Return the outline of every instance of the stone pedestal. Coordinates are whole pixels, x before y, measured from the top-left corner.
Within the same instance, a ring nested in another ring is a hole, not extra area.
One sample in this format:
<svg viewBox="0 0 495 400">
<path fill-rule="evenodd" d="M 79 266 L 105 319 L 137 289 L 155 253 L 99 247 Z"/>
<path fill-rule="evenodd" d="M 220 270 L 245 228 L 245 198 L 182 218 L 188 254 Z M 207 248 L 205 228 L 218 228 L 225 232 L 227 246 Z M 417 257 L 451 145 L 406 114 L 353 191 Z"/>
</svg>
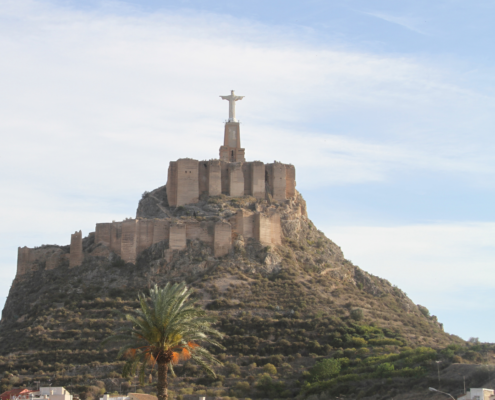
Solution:
<svg viewBox="0 0 495 400">
<path fill-rule="evenodd" d="M 245 149 L 241 148 L 240 137 L 240 126 L 239 122 L 227 122 L 225 125 L 224 141 L 224 145 L 220 147 L 220 160 L 227 162 L 245 162 Z"/>
</svg>

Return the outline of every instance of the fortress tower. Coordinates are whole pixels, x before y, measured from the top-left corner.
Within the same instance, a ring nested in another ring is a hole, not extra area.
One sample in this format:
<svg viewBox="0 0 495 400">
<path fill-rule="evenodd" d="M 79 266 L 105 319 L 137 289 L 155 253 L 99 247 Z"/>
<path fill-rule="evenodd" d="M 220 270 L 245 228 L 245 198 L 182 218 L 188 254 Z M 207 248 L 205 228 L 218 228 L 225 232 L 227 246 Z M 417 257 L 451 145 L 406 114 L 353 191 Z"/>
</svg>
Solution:
<svg viewBox="0 0 495 400">
<path fill-rule="evenodd" d="M 222 194 L 233 197 L 251 196 L 262 199 L 271 198 L 278 201 L 283 201 L 296 195 L 295 169 L 293 165 L 276 162 L 272 164 L 265 164 L 259 161 L 245 162 L 245 149 L 241 148 L 240 133 L 240 126 L 235 114 L 235 103 L 245 96 L 236 96 L 233 90 L 229 96 L 219 96 L 225 100 L 229 101 L 229 120 L 225 123 L 224 144 L 220 148 L 219 160 L 200 161 L 187 158 L 171 162 L 168 170 L 167 193 L 169 206 L 176 207 L 196 203 L 204 196 L 216 196 Z"/>
</svg>

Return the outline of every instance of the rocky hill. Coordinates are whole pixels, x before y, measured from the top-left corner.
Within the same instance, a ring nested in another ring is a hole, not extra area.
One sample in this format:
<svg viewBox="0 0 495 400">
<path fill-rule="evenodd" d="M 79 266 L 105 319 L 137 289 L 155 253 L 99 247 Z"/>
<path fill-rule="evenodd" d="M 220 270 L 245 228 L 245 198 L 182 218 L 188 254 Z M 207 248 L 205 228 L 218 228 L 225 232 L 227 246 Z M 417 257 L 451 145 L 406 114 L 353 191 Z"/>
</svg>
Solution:
<svg viewBox="0 0 495 400">
<path fill-rule="evenodd" d="M 127 391 L 136 382 L 120 377 L 122 362 L 115 359 L 116 350 L 99 348 L 100 341 L 123 323 L 122 313 L 137 307 L 137 292 L 145 292 L 151 285 L 184 280 L 195 289 L 199 303 L 219 318 L 218 328 L 225 333 L 225 353 L 217 355 L 225 362 L 216 380 L 203 376 L 196 367 L 188 362 L 178 367 L 172 390 L 179 396 L 198 395 L 272 398 L 314 396 L 324 392 L 324 398 L 346 395 L 364 398 L 400 398 L 399 392 L 420 396 L 435 377 L 436 359 L 443 359 L 445 368 L 453 362 L 481 362 L 492 354 L 493 348 L 465 342 L 444 332 L 441 324 L 424 307 L 414 304 L 400 289 L 383 279 L 369 274 L 345 259 L 341 249 L 318 230 L 307 216 L 305 202 L 300 194 L 286 201 L 261 200 L 246 196 L 237 198 L 222 196 L 211 197 L 193 205 L 169 208 L 165 186 L 143 195 L 135 217 L 142 219 L 168 218 L 179 221 L 225 221 L 240 210 L 268 213 L 275 211 L 281 215 L 282 245 L 266 246 L 251 238 L 235 235 L 231 252 L 223 257 L 215 257 L 211 247 L 198 240 L 188 240 L 186 249 L 170 251 L 168 240 L 156 243 L 139 254 L 135 263 L 126 263 L 104 245 L 95 243 L 95 235 L 91 234 L 83 240 L 84 261 L 80 267 L 69 268 L 67 262 L 54 269 L 41 269 L 14 279 L 3 313 L 0 328 L 0 370 L 4 375 L 1 389 L 51 379 L 52 385 L 63 385 L 88 400 L 105 391 Z M 339 364 L 340 373 L 319 378 L 315 365 L 331 358 Z M 67 253 L 67 246 L 56 249 Z M 142 390 L 152 392 L 152 385 Z"/>
</svg>

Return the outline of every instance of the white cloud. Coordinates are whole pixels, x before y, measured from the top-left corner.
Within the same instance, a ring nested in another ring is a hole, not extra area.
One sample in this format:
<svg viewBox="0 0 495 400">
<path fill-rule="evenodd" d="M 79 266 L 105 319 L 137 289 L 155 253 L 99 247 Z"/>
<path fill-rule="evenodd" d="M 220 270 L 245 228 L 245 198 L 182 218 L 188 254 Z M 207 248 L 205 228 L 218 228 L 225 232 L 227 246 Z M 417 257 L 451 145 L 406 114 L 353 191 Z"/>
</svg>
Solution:
<svg viewBox="0 0 495 400">
<path fill-rule="evenodd" d="M 427 34 L 424 29 L 420 28 L 422 20 L 416 17 L 401 15 L 393 15 L 387 12 L 373 11 L 375 12 L 365 12 L 365 14 L 372 16 L 403 27 L 414 32 L 424 35 L 428 35 Z"/>
<path fill-rule="evenodd" d="M 463 311 L 484 308 L 493 308 L 493 303 L 487 298 L 481 305 L 476 294 L 482 292 L 489 293 L 495 289 L 495 245 L 493 239 L 495 235 L 495 223 L 445 223 L 386 227 L 368 226 L 325 227 L 325 234 L 341 246 L 346 257 L 369 272 L 385 278 L 405 291 L 415 302 L 427 305 L 433 305 L 438 310 L 459 310 Z"/>
</svg>

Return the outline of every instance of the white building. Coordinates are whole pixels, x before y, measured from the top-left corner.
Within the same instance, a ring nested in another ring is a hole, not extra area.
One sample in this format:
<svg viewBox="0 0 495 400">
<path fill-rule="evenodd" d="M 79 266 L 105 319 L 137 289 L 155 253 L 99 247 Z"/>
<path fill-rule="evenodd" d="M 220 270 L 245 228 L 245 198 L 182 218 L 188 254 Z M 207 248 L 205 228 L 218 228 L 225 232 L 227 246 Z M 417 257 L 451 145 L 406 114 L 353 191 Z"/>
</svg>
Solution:
<svg viewBox="0 0 495 400">
<path fill-rule="evenodd" d="M 115 395 L 105 394 L 104 393 L 103 397 L 100 397 L 100 400 L 129 400 L 129 397 L 127 396 L 121 395 L 113 396 Z"/>
<path fill-rule="evenodd" d="M 458 400 L 495 400 L 495 397 L 494 390 L 490 389 L 480 388 L 471 388 L 465 395 L 458 397 Z"/>
<path fill-rule="evenodd" d="M 30 395 L 30 400 L 40 400 L 44 399 L 51 400 L 73 400 L 73 396 L 63 387 L 41 387 L 39 392 L 35 392 Z"/>
</svg>

